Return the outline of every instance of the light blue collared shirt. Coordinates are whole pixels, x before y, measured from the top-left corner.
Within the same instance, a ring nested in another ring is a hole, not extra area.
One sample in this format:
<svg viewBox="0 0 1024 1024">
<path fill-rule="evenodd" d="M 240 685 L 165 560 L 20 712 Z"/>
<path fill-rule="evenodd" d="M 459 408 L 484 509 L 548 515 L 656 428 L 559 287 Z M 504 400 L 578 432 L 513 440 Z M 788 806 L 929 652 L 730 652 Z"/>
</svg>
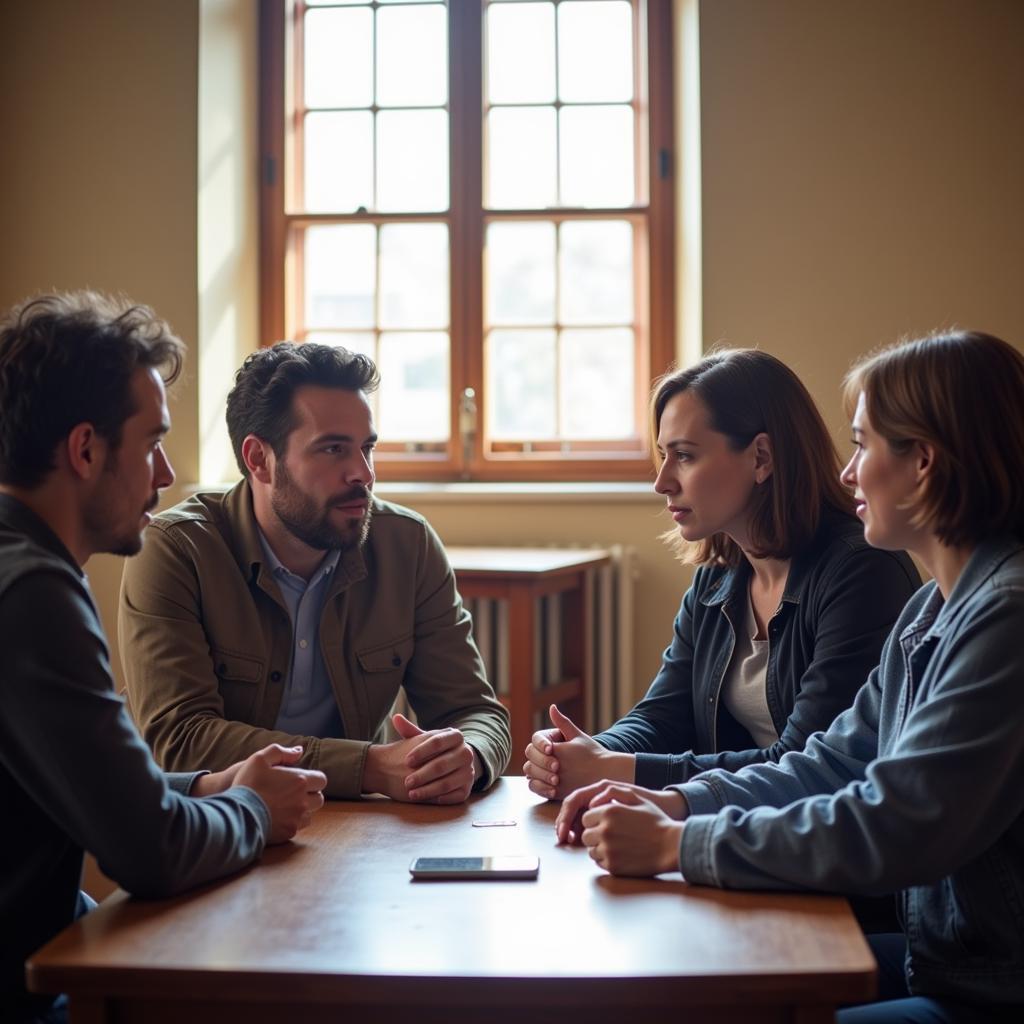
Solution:
<svg viewBox="0 0 1024 1024">
<path fill-rule="evenodd" d="M 293 638 L 290 668 L 281 707 L 275 725 L 276 730 L 304 736 L 344 738 L 344 729 L 336 699 L 331 686 L 319 640 L 319 624 L 332 576 L 340 557 L 338 548 L 329 552 L 308 581 L 288 570 L 275 555 L 262 532 L 258 531 L 265 559 L 277 583 L 292 620 Z"/>
</svg>

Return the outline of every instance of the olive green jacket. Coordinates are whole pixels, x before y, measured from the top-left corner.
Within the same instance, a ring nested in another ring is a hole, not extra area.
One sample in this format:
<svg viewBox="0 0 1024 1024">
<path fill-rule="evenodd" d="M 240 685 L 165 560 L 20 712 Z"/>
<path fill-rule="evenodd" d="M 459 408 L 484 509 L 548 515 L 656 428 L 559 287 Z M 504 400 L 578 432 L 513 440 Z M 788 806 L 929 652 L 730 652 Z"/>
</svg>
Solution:
<svg viewBox="0 0 1024 1024">
<path fill-rule="evenodd" d="M 484 764 L 487 786 L 501 774 L 511 756 L 508 714 L 495 697 L 471 634 L 471 620 L 456 590 L 453 572 L 438 537 L 421 515 L 374 498 L 369 538 L 362 548 L 341 553 L 320 621 L 319 643 L 344 726 L 345 739 L 297 736 L 273 730 L 288 681 L 292 644 L 291 619 L 261 548 L 247 480 L 227 491 L 198 494 L 156 517 L 147 529 L 142 553 L 127 561 L 121 589 L 118 627 L 129 709 L 164 770 L 222 769 L 272 742 L 306 747 L 302 765 L 324 771 L 328 780 L 325 794 L 339 799 L 359 796 L 369 742 L 382 740 L 389 709 L 403 686 L 422 728 L 458 727 Z"/>
</svg>

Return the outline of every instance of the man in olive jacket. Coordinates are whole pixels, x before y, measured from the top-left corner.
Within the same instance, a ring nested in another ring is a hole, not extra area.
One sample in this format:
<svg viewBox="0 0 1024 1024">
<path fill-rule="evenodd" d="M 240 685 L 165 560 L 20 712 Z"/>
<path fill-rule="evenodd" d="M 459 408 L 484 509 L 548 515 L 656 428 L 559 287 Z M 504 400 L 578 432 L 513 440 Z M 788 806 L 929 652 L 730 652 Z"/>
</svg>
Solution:
<svg viewBox="0 0 1024 1024">
<path fill-rule="evenodd" d="M 129 708 L 164 769 L 220 768 L 272 742 L 305 746 L 304 765 L 326 773 L 328 797 L 351 798 L 374 792 L 412 802 L 459 803 L 500 776 L 510 756 L 509 717 L 489 686 L 443 546 L 427 522 L 414 512 L 372 497 L 374 432 L 367 394 L 377 388 L 378 374 L 370 359 L 333 346 L 283 343 L 250 355 L 239 371 L 227 404 L 228 428 L 243 480 L 226 493 L 200 493 L 153 519 L 142 554 L 127 567 L 122 586 L 118 626 Z M 382 742 L 385 719 L 402 687 L 420 724 L 393 715 L 398 741 Z"/>
</svg>

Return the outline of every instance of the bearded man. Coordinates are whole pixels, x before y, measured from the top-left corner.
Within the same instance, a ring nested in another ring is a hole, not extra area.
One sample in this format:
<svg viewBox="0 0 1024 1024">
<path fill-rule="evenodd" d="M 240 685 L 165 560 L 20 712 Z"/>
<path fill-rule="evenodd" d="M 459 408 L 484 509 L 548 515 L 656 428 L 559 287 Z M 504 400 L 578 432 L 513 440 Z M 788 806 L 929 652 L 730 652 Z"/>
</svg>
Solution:
<svg viewBox="0 0 1024 1024">
<path fill-rule="evenodd" d="M 407 802 L 458 803 L 497 780 L 510 757 L 508 716 L 488 682 L 447 557 L 436 534 L 420 515 L 372 496 L 376 437 L 368 396 L 380 383 L 376 368 L 369 358 L 332 345 L 281 343 L 248 356 L 227 400 L 227 426 L 243 480 L 227 492 L 201 492 L 153 519 L 142 552 L 125 571 L 120 599 L 119 634 L 129 706 L 154 755 L 167 771 L 225 767 L 272 743 L 305 748 L 301 764 L 326 774 L 325 795 L 343 799 L 376 792 Z M 391 718 L 400 739 L 384 743 L 384 726 L 401 687 L 420 724 L 397 714 Z"/>
</svg>

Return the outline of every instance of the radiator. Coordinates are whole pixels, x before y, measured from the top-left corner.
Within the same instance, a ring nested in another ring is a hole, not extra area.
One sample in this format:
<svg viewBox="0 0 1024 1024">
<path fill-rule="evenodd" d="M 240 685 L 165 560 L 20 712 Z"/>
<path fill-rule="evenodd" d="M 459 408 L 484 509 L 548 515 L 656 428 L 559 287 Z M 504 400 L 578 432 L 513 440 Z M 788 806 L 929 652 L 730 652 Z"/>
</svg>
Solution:
<svg viewBox="0 0 1024 1024">
<path fill-rule="evenodd" d="M 609 564 L 588 571 L 586 583 L 589 609 L 587 662 L 586 666 L 589 688 L 586 723 L 579 723 L 590 733 L 604 729 L 633 706 L 633 628 L 636 555 L 632 546 L 616 545 L 605 548 L 612 556 Z M 499 695 L 507 695 L 509 686 L 508 667 L 509 638 L 507 603 L 497 599 L 476 598 L 465 601 L 473 620 L 473 635 L 482 656 L 489 679 Z M 535 653 L 534 672 L 534 689 L 543 689 L 559 678 L 562 663 L 561 638 L 562 594 L 538 599 L 534 608 L 536 634 L 539 639 Z M 544 727 L 550 724 L 543 713 L 539 713 L 534 727 Z"/>
</svg>

